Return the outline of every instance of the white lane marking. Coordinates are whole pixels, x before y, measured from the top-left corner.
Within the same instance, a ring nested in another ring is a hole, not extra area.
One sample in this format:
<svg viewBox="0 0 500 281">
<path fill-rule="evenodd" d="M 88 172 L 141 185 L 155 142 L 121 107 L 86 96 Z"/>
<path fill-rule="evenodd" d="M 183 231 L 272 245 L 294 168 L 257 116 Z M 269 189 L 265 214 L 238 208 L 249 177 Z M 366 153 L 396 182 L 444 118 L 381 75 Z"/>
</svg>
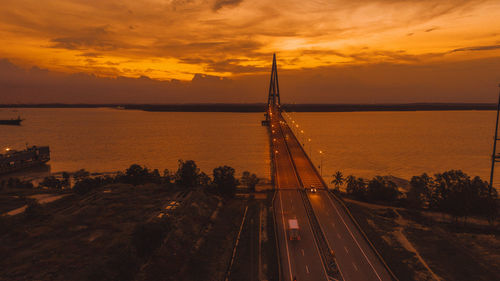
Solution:
<svg viewBox="0 0 500 281">
<path fill-rule="evenodd" d="M 283 203 L 281 193 L 283 192 L 278 191 L 280 196 L 280 205 L 282 218 L 283 228 L 285 238 L 285 242 L 287 254 L 288 264 L 289 266 L 290 280 L 293 281 L 292 278 L 293 278 L 292 275 L 291 264 L 289 251 L 288 244 L 288 239 L 286 233 L 286 228 L 285 224 L 283 207 Z M 277 175 L 277 179 L 278 189 L 279 187 L 279 178 L 278 174 L 280 173 L 276 173 Z M 278 166 L 277 162 L 279 161 L 276 161 L 276 166 Z"/>
<path fill-rule="evenodd" d="M 302 255 L 305 256 L 305 254 L 304 249 L 301 249 Z"/>
<path fill-rule="evenodd" d="M 354 262 L 352 262 L 353 265 L 356 271 L 358 271 L 358 268 Z"/>
<path fill-rule="evenodd" d="M 310 272 L 308 266 L 306 264 L 305 268 L 306 266 L 306 271 L 308 275 Z"/>
<path fill-rule="evenodd" d="M 351 231 L 345 222 L 343 218 L 339 212 L 337 208 L 333 202 L 330 196 L 327 196 L 329 200 L 335 209 L 338 215 L 342 221 L 348 231 L 360 250 L 367 261 L 376 275 L 378 279 L 382 281 L 381 277 L 379 275 L 375 269 L 373 265 L 370 261 L 366 254 L 361 247 Z"/>
<path fill-rule="evenodd" d="M 346 246 L 344 246 L 344 248 L 346 252 L 346 253 L 350 253 L 349 252 Z"/>
<path fill-rule="evenodd" d="M 312 228 L 312 227 L 309 222 L 307 223 L 311 232 L 310 232 L 313 236 L 313 241 L 317 251 L 318 256 L 321 258 L 321 254 L 320 253 L 319 248 L 315 240 L 314 235 Z M 324 275 L 328 280 L 328 275 L 324 264 L 321 262 L 322 267 L 324 271 Z M 300 182 L 298 178 L 298 176 L 295 172 L 295 170 L 294 169 L 294 174 L 296 178 L 297 181 L 296 182 L 299 186 L 300 188 Z M 290 163 L 292 166 L 293 168 L 293 161 L 291 157 L 286 157 L 289 159 Z M 304 207 L 303 206 L 305 212 L 305 205 Z M 307 218 L 307 213 L 306 216 Z M 299 195 L 300 197 L 300 194 Z M 308 219 L 307 220 L 308 222 Z"/>
</svg>

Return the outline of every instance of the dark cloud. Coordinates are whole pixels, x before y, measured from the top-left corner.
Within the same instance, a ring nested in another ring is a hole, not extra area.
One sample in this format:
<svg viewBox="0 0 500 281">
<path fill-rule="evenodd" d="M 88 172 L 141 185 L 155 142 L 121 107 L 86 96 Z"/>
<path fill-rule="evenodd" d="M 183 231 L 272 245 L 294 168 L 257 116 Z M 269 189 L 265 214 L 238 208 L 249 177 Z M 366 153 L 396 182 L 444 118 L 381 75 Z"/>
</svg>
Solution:
<svg viewBox="0 0 500 281">
<path fill-rule="evenodd" d="M 433 28 L 426 29 L 425 32 L 428 32 L 426 33 L 434 31 L 439 29 L 439 27 L 431 27 Z"/>
<path fill-rule="evenodd" d="M 88 57 L 99 58 L 103 57 L 103 55 L 95 52 L 85 52 L 78 55 L 79 56 Z"/>
<path fill-rule="evenodd" d="M 373 63 L 361 65 L 329 66 L 306 69 L 288 70 L 279 68 L 281 60 L 278 55 L 278 70 L 280 77 L 280 87 L 283 103 L 352 103 L 415 102 L 494 102 L 496 97 L 496 81 L 500 81 L 500 57 L 448 63 L 430 64 L 421 64 Z M 191 82 L 169 81 L 158 81 L 145 76 L 138 78 L 105 78 L 81 73 L 70 75 L 65 75 L 36 68 L 25 70 L 14 65 L 7 60 L 0 60 L 0 103 L 49 103 L 53 102 L 72 103 L 178 103 L 265 102 L 269 76 L 270 60 L 267 71 L 261 74 L 237 76 L 230 79 L 206 74 L 195 74 Z"/>
<path fill-rule="evenodd" d="M 216 11 L 224 7 L 232 6 L 236 6 L 240 4 L 244 0 L 215 0 L 215 2 L 213 6 L 213 10 Z"/>
<path fill-rule="evenodd" d="M 450 53 L 466 51 L 484 51 L 500 49 L 500 45 L 488 45 L 484 46 L 477 46 L 458 48 L 453 50 L 448 53 Z"/>
<path fill-rule="evenodd" d="M 52 44 L 49 46 L 52 48 L 58 48 L 72 50 L 87 50 L 91 49 L 101 51 L 113 51 L 122 48 L 130 48 L 132 45 L 113 39 L 114 34 L 108 30 L 108 26 L 102 26 L 100 27 L 89 28 L 75 33 L 77 34 L 73 36 L 61 37 L 54 38 L 50 40 Z M 89 51 L 82 54 L 92 54 L 94 53 Z"/>
<path fill-rule="evenodd" d="M 208 64 L 207 70 L 209 71 L 218 72 L 222 73 L 227 72 L 235 74 L 245 74 L 249 73 L 262 72 L 268 70 L 267 68 L 258 67 L 249 65 L 244 65 L 240 64 L 244 61 L 237 59 L 228 59 L 226 60 L 216 61 Z"/>
</svg>

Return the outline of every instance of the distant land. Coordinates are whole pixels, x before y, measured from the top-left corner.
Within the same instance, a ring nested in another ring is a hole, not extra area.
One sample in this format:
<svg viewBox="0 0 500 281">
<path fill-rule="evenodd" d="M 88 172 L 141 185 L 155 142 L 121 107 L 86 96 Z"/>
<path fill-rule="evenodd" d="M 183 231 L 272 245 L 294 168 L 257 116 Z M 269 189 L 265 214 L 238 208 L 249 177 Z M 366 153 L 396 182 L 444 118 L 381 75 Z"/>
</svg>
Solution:
<svg viewBox="0 0 500 281">
<path fill-rule="evenodd" d="M 218 103 L 186 104 L 72 104 L 53 103 L 49 104 L 0 104 L 0 108 L 94 108 L 103 107 L 160 112 L 265 112 L 266 104 L 262 103 L 242 104 L 244 103 L 234 104 Z M 404 104 L 283 104 L 282 107 L 285 111 L 304 112 L 345 112 L 368 111 L 434 111 L 457 110 L 496 110 L 497 105 L 493 103 L 408 103 Z"/>
</svg>

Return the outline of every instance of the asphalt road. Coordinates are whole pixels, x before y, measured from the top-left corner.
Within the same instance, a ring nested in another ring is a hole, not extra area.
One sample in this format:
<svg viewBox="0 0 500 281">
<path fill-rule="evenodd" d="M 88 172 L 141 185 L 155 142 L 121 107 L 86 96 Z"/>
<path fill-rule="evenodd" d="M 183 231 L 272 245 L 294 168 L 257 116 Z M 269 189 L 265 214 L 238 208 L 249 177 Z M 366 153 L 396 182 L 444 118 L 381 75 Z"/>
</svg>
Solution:
<svg viewBox="0 0 500 281">
<path fill-rule="evenodd" d="M 275 199 L 274 207 L 276 216 L 277 230 L 280 248 L 280 259 L 283 270 L 283 280 L 287 281 L 295 278 L 299 281 L 303 281 L 307 280 L 314 281 L 328 280 L 309 222 L 302 198 L 298 191 L 301 187 L 292 164 L 290 156 L 286 149 L 285 141 L 279 129 L 279 124 L 278 120 L 272 120 L 271 125 L 273 143 L 273 149 L 276 156 L 275 166 L 277 174 L 276 177 L 277 193 Z M 288 219 L 297 219 L 300 228 L 299 233 L 301 240 L 290 241 L 288 235 Z"/>
<path fill-rule="evenodd" d="M 299 143 L 286 123 L 278 122 L 281 126 L 282 131 L 285 136 L 286 143 L 296 167 L 297 173 L 304 187 L 308 188 L 313 185 L 319 188 L 317 193 L 312 193 L 308 192 L 308 196 L 314 211 L 329 245 L 334 252 L 338 266 L 345 281 L 393 280 L 372 249 L 365 240 L 351 219 L 339 203 L 328 194 L 319 176 Z M 280 115 L 279 118 L 284 121 Z"/>
</svg>

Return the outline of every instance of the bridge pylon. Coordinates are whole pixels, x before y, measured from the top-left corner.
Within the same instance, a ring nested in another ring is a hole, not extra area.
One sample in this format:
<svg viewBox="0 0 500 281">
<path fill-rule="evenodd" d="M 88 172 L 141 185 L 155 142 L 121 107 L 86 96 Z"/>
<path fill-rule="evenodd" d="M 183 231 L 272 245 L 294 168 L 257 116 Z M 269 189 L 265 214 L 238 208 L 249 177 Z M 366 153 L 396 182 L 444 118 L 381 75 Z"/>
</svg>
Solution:
<svg viewBox="0 0 500 281">
<path fill-rule="evenodd" d="M 277 68 L 276 58 L 276 54 L 274 52 L 273 56 L 273 60 L 270 80 L 268 97 L 266 113 L 264 114 L 266 118 L 262 123 L 262 125 L 268 125 L 270 121 L 270 116 L 271 112 L 279 112 L 280 108 L 280 96 L 278 79 Z"/>
</svg>

